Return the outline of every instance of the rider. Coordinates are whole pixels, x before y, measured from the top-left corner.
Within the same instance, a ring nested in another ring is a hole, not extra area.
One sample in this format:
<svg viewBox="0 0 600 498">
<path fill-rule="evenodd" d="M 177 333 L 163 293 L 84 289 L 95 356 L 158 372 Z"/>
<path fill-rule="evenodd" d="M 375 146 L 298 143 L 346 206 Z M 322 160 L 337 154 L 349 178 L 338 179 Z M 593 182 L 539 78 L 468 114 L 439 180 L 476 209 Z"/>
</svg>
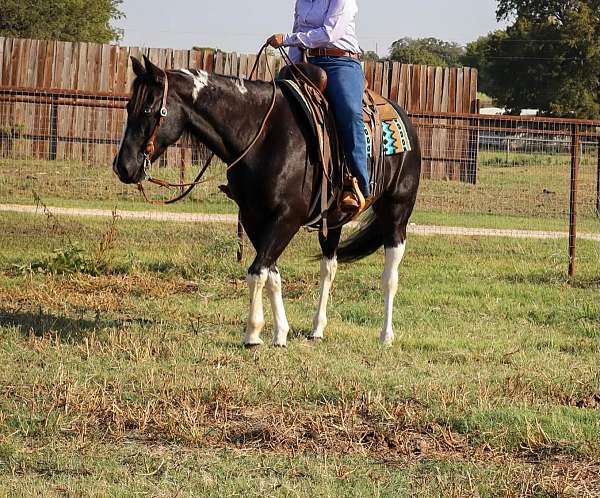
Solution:
<svg viewBox="0 0 600 498">
<path fill-rule="evenodd" d="M 342 201 L 342 208 L 349 210 L 359 209 L 370 194 L 367 167 L 367 156 L 363 117 L 362 102 L 365 85 L 365 77 L 359 59 L 360 48 L 355 31 L 355 22 L 358 11 L 357 0 L 296 0 L 293 32 L 289 34 L 276 34 L 269 38 L 268 43 L 275 48 L 283 46 L 290 47 L 290 57 L 295 62 L 301 62 L 301 49 L 308 50 L 308 61 L 324 69 L 328 76 L 328 85 L 325 93 L 336 117 L 337 126 L 341 133 L 345 155 L 351 171 L 355 177 L 363 199 L 351 192 L 345 192 Z"/>
</svg>

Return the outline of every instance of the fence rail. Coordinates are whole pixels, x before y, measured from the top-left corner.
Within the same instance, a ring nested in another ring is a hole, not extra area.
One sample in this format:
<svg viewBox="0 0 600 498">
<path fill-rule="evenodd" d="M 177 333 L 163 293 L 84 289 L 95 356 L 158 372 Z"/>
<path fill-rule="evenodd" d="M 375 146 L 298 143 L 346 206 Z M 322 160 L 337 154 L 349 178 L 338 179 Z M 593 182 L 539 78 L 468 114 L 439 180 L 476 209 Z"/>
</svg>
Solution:
<svg viewBox="0 0 600 498">
<path fill-rule="evenodd" d="M 0 156 L 13 151 L 15 143 L 20 142 L 20 154 L 24 156 L 32 155 L 41 159 L 53 160 L 73 157 L 73 151 L 67 147 L 59 148 L 60 144 L 86 144 L 90 146 L 84 155 L 88 162 L 107 163 L 113 151 L 105 147 L 118 145 L 125 118 L 124 110 L 130 95 L 66 89 L 32 89 L 20 87 L 0 88 L 0 139 Z M 600 138 L 600 121 L 535 117 L 493 116 L 483 115 L 408 111 L 417 128 L 423 147 L 423 178 L 458 180 L 469 183 L 476 183 L 479 151 L 483 137 L 490 151 L 490 144 L 495 142 L 498 149 L 502 148 L 501 142 L 506 142 L 507 154 L 530 148 L 532 140 L 539 141 L 542 136 L 550 148 L 572 151 L 574 132 L 578 137 L 580 150 L 584 141 L 597 142 Z M 13 125 L 22 119 L 26 121 L 26 125 Z M 25 107 L 18 108 L 13 105 L 22 103 Z M 98 112 L 103 112 L 102 119 L 97 116 Z"/>
</svg>

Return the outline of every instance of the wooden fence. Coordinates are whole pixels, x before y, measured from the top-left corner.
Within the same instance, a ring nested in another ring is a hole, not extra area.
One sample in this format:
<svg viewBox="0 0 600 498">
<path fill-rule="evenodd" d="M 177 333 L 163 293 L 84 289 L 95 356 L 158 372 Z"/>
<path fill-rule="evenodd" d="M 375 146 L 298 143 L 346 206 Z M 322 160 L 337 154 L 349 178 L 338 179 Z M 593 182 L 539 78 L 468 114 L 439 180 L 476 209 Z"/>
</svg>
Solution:
<svg viewBox="0 0 600 498">
<path fill-rule="evenodd" d="M 65 158 L 104 163 L 114 152 L 114 138 L 120 135 L 123 124 L 122 105 L 110 106 L 110 98 L 120 101 L 128 94 L 134 77 L 129 56 L 146 55 L 158 65 L 167 69 L 189 67 L 227 75 L 247 77 L 256 59 L 255 55 L 228 53 L 210 50 L 175 50 L 22 39 L 0 38 L 0 121 L 19 129 L 23 134 L 33 138 L 24 145 L 33 157 L 57 159 Z M 398 102 L 411 114 L 436 113 L 468 114 L 476 111 L 477 70 L 469 68 L 444 68 L 402 64 L 395 62 L 368 62 L 364 66 L 369 86 L 384 96 Z M 423 165 L 423 177 L 476 182 L 477 145 L 463 127 L 451 128 L 447 120 L 439 118 L 435 122 L 439 127 L 418 127 L 425 158 Z M 267 62 L 277 72 L 283 62 L 276 55 L 267 55 L 259 61 L 258 79 L 269 79 Z M 47 106 L 34 105 L 22 95 L 44 90 L 49 99 Z M 60 106 L 60 94 L 68 96 L 75 105 Z M 77 92 L 86 99 L 76 99 Z M 56 140 L 41 140 L 45 136 Z"/>
</svg>

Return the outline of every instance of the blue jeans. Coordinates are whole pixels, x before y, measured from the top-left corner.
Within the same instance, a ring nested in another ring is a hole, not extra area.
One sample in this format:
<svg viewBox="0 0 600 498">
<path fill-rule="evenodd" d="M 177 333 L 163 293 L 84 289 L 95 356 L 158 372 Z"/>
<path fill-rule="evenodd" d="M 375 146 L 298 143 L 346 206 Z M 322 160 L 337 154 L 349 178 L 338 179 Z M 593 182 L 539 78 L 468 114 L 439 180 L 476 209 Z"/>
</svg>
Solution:
<svg viewBox="0 0 600 498">
<path fill-rule="evenodd" d="M 328 76 L 328 85 L 325 94 L 335 115 L 337 127 L 341 135 L 345 156 L 351 171 L 358 181 L 359 187 L 366 198 L 369 194 L 369 177 L 367 169 L 367 159 L 366 140 L 363 119 L 363 95 L 365 87 L 365 77 L 360 62 L 348 57 L 310 57 L 309 62 L 318 66 L 325 70 Z"/>
</svg>

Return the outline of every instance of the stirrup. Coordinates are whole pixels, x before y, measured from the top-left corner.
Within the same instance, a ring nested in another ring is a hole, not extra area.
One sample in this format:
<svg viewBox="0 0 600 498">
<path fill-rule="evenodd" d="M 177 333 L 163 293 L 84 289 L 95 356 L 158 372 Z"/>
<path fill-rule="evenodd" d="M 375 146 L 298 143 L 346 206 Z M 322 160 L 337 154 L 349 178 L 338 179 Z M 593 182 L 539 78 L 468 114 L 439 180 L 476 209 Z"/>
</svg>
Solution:
<svg viewBox="0 0 600 498">
<path fill-rule="evenodd" d="M 366 208 L 366 201 L 358 185 L 358 181 L 355 177 L 351 177 L 350 183 L 346 185 L 342 194 L 341 205 L 340 207 L 342 211 L 361 213 Z"/>
<path fill-rule="evenodd" d="M 356 213 L 353 217 L 352 220 L 356 219 L 359 216 L 365 211 L 371 207 L 375 200 L 375 196 L 369 195 L 365 200 L 364 204 Z"/>
</svg>

